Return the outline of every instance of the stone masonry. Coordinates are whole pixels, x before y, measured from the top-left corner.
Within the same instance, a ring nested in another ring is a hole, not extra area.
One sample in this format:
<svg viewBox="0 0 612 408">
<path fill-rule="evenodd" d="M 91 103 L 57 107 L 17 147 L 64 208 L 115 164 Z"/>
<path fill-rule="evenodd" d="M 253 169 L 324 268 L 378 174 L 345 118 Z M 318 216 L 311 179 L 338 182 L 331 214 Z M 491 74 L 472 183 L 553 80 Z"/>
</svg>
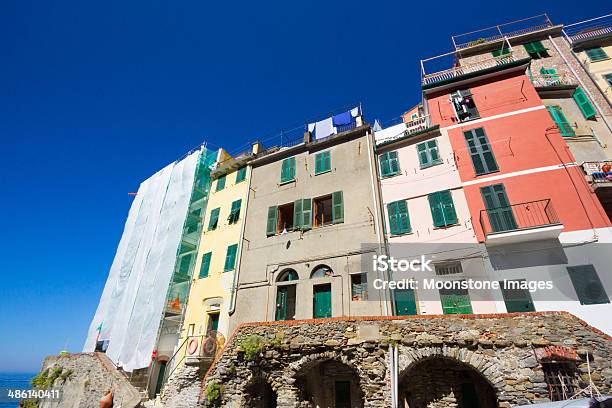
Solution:
<svg viewBox="0 0 612 408">
<path fill-rule="evenodd" d="M 575 370 L 576 383 L 584 387 L 587 380 L 587 355 L 590 363 L 592 380 L 602 394 L 610 393 L 612 384 L 612 345 L 610 337 L 566 312 L 533 312 L 508 314 L 341 318 L 244 324 L 238 327 L 204 379 L 200 403 L 207 406 L 307 408 L 326 405 L 330 398 L 340 398 L 338 389 L 330 394 L 326 391 L 335 380 L 341 379 L 346 393 L 350 390 L 351 406 L 370 408 L 391 406 L 389 347 L 397 347 L 399 356 L 398 379 L 400 397 L 410 399 L 416 408 L 445 408 L 467 406 L 467 398 L 479 398 L 483 407 L 496 406 L 508 408 L 515 405 L 549 400 L 549 386 L 545 379 L 542 352 L 536 358 L 536 351 L 569 350 Z"/>
</svg>

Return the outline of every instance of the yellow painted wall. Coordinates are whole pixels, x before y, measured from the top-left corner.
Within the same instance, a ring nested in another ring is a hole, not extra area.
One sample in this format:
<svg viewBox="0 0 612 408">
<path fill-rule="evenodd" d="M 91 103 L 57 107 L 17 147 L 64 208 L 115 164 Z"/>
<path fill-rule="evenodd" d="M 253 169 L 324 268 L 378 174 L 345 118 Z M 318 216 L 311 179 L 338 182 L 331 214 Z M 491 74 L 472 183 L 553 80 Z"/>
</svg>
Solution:
<svg viewBox="0 0 612 408">
<path fill-rule="evenodd" d="M 607 99 L 612 103 L 612 88 L 604 78 L 604 75 L 612 73 L 612 45 L 608 46 L 603 46 L 602 48 L 608 56 L 610 58 L 600 61 L 590 61 L 587 55 L 584 51 L 578 53 L 578 57 L 579 59 L 590 73 L 598 85 L 604 92 Z"/>
<path fill-rule="evenodd" d="M 213 181 L 204 219 L 198 253 L 193 276 L 193 280 L 188 299 L 179 345 L 183 343 L 184 339 L 189 335 L 190 325 L 193 325 L 193 335 L 206 335 L 210 311 L 219 310 L 219 322 L 218 331 L 227 339 L 228 335 L 229 319 L 228 311 L 230 306 L 231 291 L 235 270 L 224 272 L 224 266 L 228 245 L 239 244 L 245 212 L 246 201 L 251 170 L 247 165 L 246 179 L 236 184 L 237 170 L 227 174 L 224 189 L 217 191 L 218 179 Z M 237 199 L 242 199 L 239 220 L 235 223 L 229 225 L 228 218 L 232 204 Z M 212 256 L 208 276 L 204 278 L 199 278 L 203 255 L 212 251 Z M 211 212 L 216 208 L 220 208 L 219 220 L 216 229 L 208 231 Z M 240 244 L 236 258 L 236 266 L 238 266 L 240 251 Z M 218 309 L 211 305 L 220 304 Z"/>
</svg>

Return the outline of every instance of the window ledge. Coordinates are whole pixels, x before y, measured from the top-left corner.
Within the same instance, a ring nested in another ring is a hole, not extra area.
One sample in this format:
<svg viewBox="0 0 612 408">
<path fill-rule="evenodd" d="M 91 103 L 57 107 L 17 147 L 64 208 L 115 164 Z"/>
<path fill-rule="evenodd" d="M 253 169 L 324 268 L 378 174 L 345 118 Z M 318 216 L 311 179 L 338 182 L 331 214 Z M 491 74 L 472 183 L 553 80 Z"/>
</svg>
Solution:
<svg viewBox="0 0 612 408">
<path fill-rule="evenodd" d="M 499 173 L 500 171 L 499 169 L 494 171 L 484 173 L 476 174 L 475 173 L 475 177 L 485 176 L 490 174 Z"/>
<path fill-rule="evenodd" d="M 385 175 L 381 175 L 381 179 L 387 179 L 392 178 L 398 176 L 402 174 L 401 170 L 400 172 L 399 172 L 395 174 L 389 175 L 383 176 Z"/>
<path fill-rule="evenodd" d="M 443 226 L 434 226 L 434 230 L 442 230 L 451 228 L 456 226 L 460 226 L 462 224 L 458 222 L 456 223 Z"/>
<path fill-rule="evenodd" d="M 404 233 L 398 234 L 390 234 L 389 237 L 392 238 L 404 236 L 408 235 L 412 235 L 414 233 L 411 231 L 409 231 Z"/>
<path fill-rule="evenodd" d="M 316 171 L 314 175 L 316 176 L 324 174 L 329 173 L 333 170 L 329 169 L 329 170 L 322 171 L 317 173 Z"/>
<path fill-rule="evenodd" d="M 286 181 L 282 182 L 284 181 L 279 182 L 278 185 L 279 186 L 288 185 L 286 184 L 295 183 L 296 181 L 295 177 L 294 179 Z"/>
<path fill-rule="evenodd" d="M 425 165 L 421 165 L 420 168 L 422 170 L 437 166 L 443 164 L 443 160 L 442 162 L 441 160 L 430 164 Z"/>
</svg>

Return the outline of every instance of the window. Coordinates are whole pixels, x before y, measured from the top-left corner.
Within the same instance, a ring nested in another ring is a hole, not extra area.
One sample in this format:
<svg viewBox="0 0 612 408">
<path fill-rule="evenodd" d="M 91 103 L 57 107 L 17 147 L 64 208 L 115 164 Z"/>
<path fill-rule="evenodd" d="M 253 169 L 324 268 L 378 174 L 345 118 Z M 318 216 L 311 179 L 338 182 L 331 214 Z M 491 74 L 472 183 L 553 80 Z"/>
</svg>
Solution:
<svg viewBox="0 0 612 408">
<path fill-rule="evenodd" d="M 466 90 L 458 90 L 454 92 L 450 95 L 451 101 L 456 114 L 456 116 L 459 122 L 463 122 L 475 119 L 480 118 L 478 111 L 475 104 L 473 96 L 470 90 L 468 89 Z"/>
<path fill-rule="evenodd" d="M 179 270 L 178 272 L 183 275 L 189 275 L 192 258 L 193 254 L 188 254 L 190 255 L 185 255 L 180 258 L 179 265 Z"/>
<path fill-rule="evenodd" d="M 351 295 L 353 301 L 360 301 L 367 300 L 368 296 L 367 295 L 367 274 L 363 273 L 359 274 L 351 274 Z"/>
<path fill-rule="evenodd" d="M 224 189 L 225 188 L 226 180 L 226 176 L 224 175 L 217 179 L 216 191 L 220 191 Z"/>
<path fill-rule="evenodd" d="M 293 207 L 293 226 L 294 230 L 307 230 L 312 228 L 312 199 L 299 199 L 294 202 Z"/>
<path fill-rule="evenodd" d="M 234 269 L 235 269 L 236 257 L 238 245 L 237 244 L 233 244 L 233 245 L 228 246 L 226 256 L 224 267 L 224 271 L 230 271 Z"/>
<path fill-rule="evenodd" d="M 204 278 L 208 277 L 210 266 L 212 256 L 212 252 L 209 252 L 202 255 L 202 261 L 199 274 L 199 278 Z"/>
<path fill-rule="evenodd" d="M 194 334 L 195 328 L 195 324 L 189 324 L 187 334 L 187 336 L 193 336 Z"/>
<path fill-rule="evenodd" d="M 279 206 L 273 206 L 269 207 L 267 220 L 266 235 L 271 236 L 275 235 L 278 233 L 282 234 L 294 230 L 294 202 Z"/>
<path fill-rule="evenodd" d="M 567 268 L 573 285 L 579 300 L 582 305 L 600 304 L 611 303 L 603 286 L 593 265 L 582 265 Z"/>
<path fill-rule="evenodd" d="M 209 231 L 214 230 L 217 228 L 219 215 L 220 211 L 220 208 L 216 208 L 211 211 L 209 220 L 208 229 Z"/>
<path fill-rule="evenodd" d="M 510 51 L 506 43 L 504 43 L 501 49 L 497 49 L 493 51 L 492 52 L 493 57 L 503 57 L 509 55 L 510 55 Z"/>
<path fill-rule="evenodd" d="M 292 269 L 288 269 L 281 272 L 276 282 L 283 282 L 290 281 L 299 280 L 299 277 L 296 271 Z"/>
<path fill-rule="evenodd" d="M 281 170 L 281 183 L 286 183 L 295 180 L 296 170 L 296 161 L 295 157 L 291 157 L 283 160 Z"/>
<path fill-rule="evenodd" d="M 247 168 L 245 167 L 241 167 L 243 168 L 238 169 L 236 173 L 236 178 L 235 183 L 237 184 L 245 180 L 246 178 L 246 172 Z"/>
<path fill-rule="evenodd" d="M 336 224 L 337 223 L 342 223 L 344 220 L 343 197 L 343 191 L 337 191 L 332 194 L 332 223 Z"/>
<path fill-rule="evenodd" d="M 586 49 L 585 51 L 590 61 L 595 62 L 605 60 L 609 58 L 605 51 L 600 47 L 593 47 L 595 48 Z"/>
<path fill-rule="evenodd" d="M 207 335 L 216 334 L 214 333 L 218 330 L 219 318 L 219 313 L 209 313 L 208 316 L 207 331 Z"/>
<path fill-rule="evenodd" d="M 608 73 L 603 75 L 604 80 L 606 80 L 608 87 L 612 87 L 612 73 Z"/>
<path fill-rule="evenodd" d="M 322 152 L 315 155 L 315 175 L 322 174 L 331 171 L 331 164 L 330 151 L 325 151 L 327 152 Z"/>
<path fill-rule="evenodd" d="M 595 108 L 593 106 L 590 102 L 585 93 L 581 87 L 577 87 L 573 94 L 573 98 L 577 104 L 583 115 L 586 119 L 593 118 L 596 114 Z"/>
<path fill-rule="evenodd" d="M 541 67 L 540 72 L 545 81 L 546 86 L 559 85 L 561 85 L 560 79 L 555 69 L 551 68 L 548 69 L 544 67 Z"/>
<path fill-rule="evenodd" d="M 572 361 L 560 361 L 558 362 L 550 362 L 542 363 L 542 367 L 544 374 L 545 381 L 548 386 L 549 392 L 549 397 L 551 401 L 559 401 L 566 400 L 574 395 L 578 391 L 577 382 L 576 364 Z"/>
<path fill-rule="evenodd" d="M 445 314 L 473 314 L 469 294 L 467 289 L 440 289 L 439 291 L 444 315 Z"/>
<path fill-rule="evenodd" d="M 241 203 L 241 199 L 237 200 L 235 200 L 232 204 L 229 216 L 228 215 L 228 220 L 229 224 L 232 224 L 237 222 L 239 218 L 240 214 Z"/>
<path fill-rule="evenodd" d="M 565 116 L 562 110 L 559 106 L 546 106 L 548 111 L 563 137 L 571 137 L 575 136 L 575 132 Z"/>
<path fill-rule="evenodd" d="M 547 50 L 540 41 L 536 41 L 524 44 L 524 48 L 532 59 L 538 59 L 548 57 L 550 56 L 547 51 Z"/>
<path fill-rule="evenodd" d="M 517 312 L 526 312 L 535 311 L 531 296 L 529 290 L 524 288 L 527 287 L 527 283 L 525 279 L 518 280 L 499 281 L 507 311 L 508 313 Z"/>
<path fill-rule="evenodd" d="M 455 210 L 451 192 L 450 190 L 445 190 L 443 191 L 435 192 L 428 195 L 428 199 L 433 220 L 434 227 L 445 227 L 451 225 L 457 224 L 458 221 Z"/>
<path fill-rule="evenodd" d="M 452 262 L 447 262 L 436 264 L 434 266 L 436 275 L 441 276 L 455 274 L 459 274 L 463 272 L 461 262 L 459 261 L 454 261 Z"/>
<path fill-rule="evenodd" d="M 407 203 L 404 199 L 400 201 L 397 201 L 387 204 L 387 209 L 389 221 L 390 231 L 391 235 L 400 235 L 405 234 L 411 232 L 411 229 L 407 205 Z"/>
<path fill-rule="evenodd" d="M 325 265 L 320 265 L 313 269 L 313 270 L 311 274 L 311 279 L 314 278 L 332 277 L 333 273 L 332 269 L 329 266 Z"/>
<path fill-rule="evenodd" d="M 389 177 L 394 176 L 400 173 L 399 161 L 398 160 L 398 155 L 396 151 L 391 151 L 380 155 L 380 168 L 382 177 Z"/>
<path fill-rule="evenodd" d="M 483 128 L 479 128 L 468 131 L 464 131 L 464 135 L 472 161 L 476 176 L 497 171 L 499 170 L 486 135 Z"/>
<path fill-rule="evenodd" d="M 421 143 L 416 146 L 420 164 L 421 169 L 433 166 L 441 163 L 442 162 L 439 156 L 437 142 L 435 139 Z"/>
<path fill-rule="evenodd" d="M 317 227 L 332 224 L 332 195 L 326 195 L 328 196 L 321 197 L 314 200 L 314 226 Z"/>
</svg>

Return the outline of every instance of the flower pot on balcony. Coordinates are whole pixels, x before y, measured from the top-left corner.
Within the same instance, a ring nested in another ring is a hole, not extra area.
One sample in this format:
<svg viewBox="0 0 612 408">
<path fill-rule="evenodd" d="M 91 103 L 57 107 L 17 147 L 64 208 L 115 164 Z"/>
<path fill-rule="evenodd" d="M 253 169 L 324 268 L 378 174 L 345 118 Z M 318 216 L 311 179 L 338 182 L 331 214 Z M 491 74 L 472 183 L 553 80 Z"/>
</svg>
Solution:
<svg viewBox="0 0 612 408">
<path fill-rule="evenodd" d="M 608 164 L 610 163 L 604 163 L 601 168 L 603 172 L 607 173 L 611 171 L 612 169 L 612 165 Z"/>
</svg>

